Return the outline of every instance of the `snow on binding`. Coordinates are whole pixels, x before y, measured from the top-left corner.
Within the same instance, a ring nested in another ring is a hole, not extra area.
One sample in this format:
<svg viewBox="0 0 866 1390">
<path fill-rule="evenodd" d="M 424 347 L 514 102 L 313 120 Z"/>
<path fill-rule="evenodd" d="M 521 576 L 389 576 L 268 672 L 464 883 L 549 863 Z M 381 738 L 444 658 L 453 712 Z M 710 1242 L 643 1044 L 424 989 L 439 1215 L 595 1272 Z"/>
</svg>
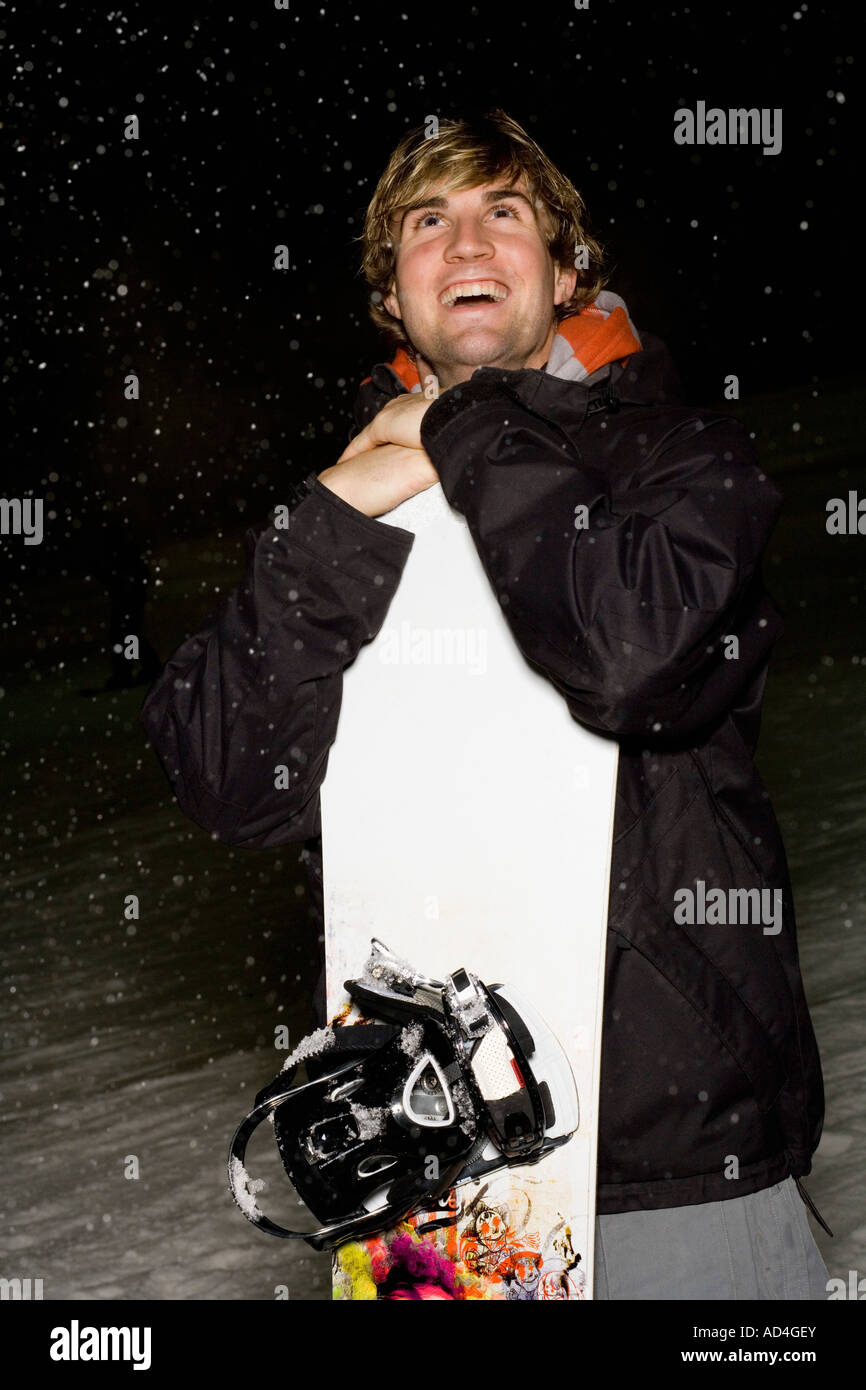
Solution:
<svg viewBox="0 0 866 1390">
<path fill-rule="evenodd" d="M 349 997 L 383 1028 L 338 1027 L 317 1031 L 299 1045 L 273 1083 L 262 1091 L 233 1139 L 229 1159 L 229 1182 L 236 1201 L 248 1219 L 273 1235 L 303 1239 L 316 1249 L 332 1248 L 345 1241 L 383 1232 L 421 1208 L 425 1210 L 447 1189 L 516 1164 L 538 1163 L 577 1129 L 579 1111 L 575 1083 L 565 1053 L 536 1011 L 512 987 L 490 985 L 461 967 L 441 982 L 419 974 L 375 938 L 363 977 L 344 982 Z M 243 1164 L 248 1140 L 261 1121 L 272 1117 L 280 1158 L 298 1195 L 321 1224 L 313 1233 L 289 1231 L 264 1217 Z M 308 1079 L 297 1084 L 295 1078 L 303 1066 Z"/>
</svg>

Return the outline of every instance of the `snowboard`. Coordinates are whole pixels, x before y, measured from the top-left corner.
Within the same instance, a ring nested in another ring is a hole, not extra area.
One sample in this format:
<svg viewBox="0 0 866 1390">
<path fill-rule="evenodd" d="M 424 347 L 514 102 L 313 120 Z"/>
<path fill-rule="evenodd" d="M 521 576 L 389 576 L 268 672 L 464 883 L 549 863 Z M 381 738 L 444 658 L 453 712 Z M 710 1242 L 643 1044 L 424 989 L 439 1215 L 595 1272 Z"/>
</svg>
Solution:
<svg viewBox="0 0 866 1390">
<path fill-rule="evenodd" d="M 605 944 L 618 746 L 579 725 L 550 681 L 525 659 L 512 636 L 464 518 L 450 507 L 438 482 L 378 519 L 414 532 L 415 539 L 383 626 L 345 671 L 339 724 L 321 791 L 327 1002 L 329 1021 L 353 1026 L 361 1018 L 342 983 L 359 975 L 375 937 L 427 975 L 442 979 L 462 966 L 486 981 L 513 985 L 541 1015 L 567 1054 L 577 1087 L 580 1120 L 571 1139 L 539 1161 L 456 1183 L 428 1211 L 414 1212 L 398 1229 L 433 1245 L 454 1267 L 461 1296 L 495 1300 L 590 1299 L 593 1281 L 597 1124 Z M 370 1275 L 384 1243 L 372 1237 L 333 1253 L 333 1296 L 350 1300 L 376 1297 Z"/>
</svg>

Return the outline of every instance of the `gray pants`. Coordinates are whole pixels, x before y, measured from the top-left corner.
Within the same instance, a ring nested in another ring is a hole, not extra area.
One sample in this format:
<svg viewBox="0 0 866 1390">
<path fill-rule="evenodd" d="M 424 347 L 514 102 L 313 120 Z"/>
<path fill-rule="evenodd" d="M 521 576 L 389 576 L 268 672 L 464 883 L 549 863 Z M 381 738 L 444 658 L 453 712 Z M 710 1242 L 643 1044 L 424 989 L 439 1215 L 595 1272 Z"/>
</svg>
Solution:
<svg viewBox="0 0 866 1390">
<path fill-rule="evenodd" d="M 827 1300 L 828 1273 L 809 1227 L 806 1209 L 792 1177 L 771 1187 L 743 1197 L 690 1206 L 602 1215 L 596 1220 L 595 1299 L 607 1300 Z"/>
</svg>

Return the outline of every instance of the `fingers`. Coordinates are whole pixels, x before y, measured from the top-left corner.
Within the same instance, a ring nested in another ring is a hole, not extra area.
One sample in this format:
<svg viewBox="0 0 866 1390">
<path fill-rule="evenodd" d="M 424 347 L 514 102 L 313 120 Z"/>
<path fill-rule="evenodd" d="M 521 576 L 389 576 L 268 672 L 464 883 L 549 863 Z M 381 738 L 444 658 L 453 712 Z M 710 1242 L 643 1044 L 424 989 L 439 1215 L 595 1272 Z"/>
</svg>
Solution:
<svg viewBox="0 0 866 1390">
<path fill-rule="evenodd" d="M 388 443 L 393 443 L 420 449 L 420 421 L 429 403 L 413 393 L 405 393 L 387 402 L 379 412 L 347 445 L 337 462 L 342 462 L 370 449 Z M 407 428 L 407 419 L 413 421 Z"/>
<path fill-rule="evenodd" d="M 343 462 L 361 453 L 366 452 L 369 448 L 374 447 L 374 442 L 370 438 L 370 431 L 371 427 L 367 426 L 357 435 L 352 438 L 337 461 L 338 463 Z"/>
</svg>

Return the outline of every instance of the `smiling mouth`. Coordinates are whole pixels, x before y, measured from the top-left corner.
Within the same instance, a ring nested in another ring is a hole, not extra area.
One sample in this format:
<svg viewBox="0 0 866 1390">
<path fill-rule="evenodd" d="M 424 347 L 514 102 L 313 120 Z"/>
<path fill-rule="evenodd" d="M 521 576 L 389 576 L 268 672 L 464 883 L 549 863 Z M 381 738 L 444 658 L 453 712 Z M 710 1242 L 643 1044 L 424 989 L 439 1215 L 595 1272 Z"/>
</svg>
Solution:
<svg viewBox="0 0 866 1390">
<path fill-rule="evenodd" d="M 476 280 L 467 282 L 458 282 L 446 289 L 439 297 L 439 301 L 442 306 L 449 309 L 474 308 L 503 302 L 508 296 L 509 292 L 506 287 L 494 280 Z"/>
</svg>

